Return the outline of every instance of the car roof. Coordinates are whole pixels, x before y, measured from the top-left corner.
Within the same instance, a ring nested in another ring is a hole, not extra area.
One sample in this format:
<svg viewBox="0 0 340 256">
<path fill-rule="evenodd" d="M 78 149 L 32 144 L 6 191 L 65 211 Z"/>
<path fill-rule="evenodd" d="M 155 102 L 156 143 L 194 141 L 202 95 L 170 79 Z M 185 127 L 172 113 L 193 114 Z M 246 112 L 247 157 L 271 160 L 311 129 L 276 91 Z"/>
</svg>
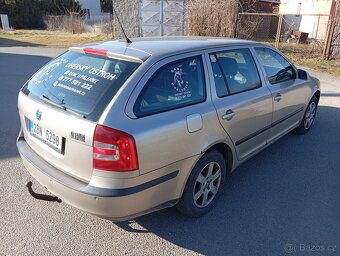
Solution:
<svg viewBox="0 0 340 256">
<path fill-rule="evenodd" d="M 255 44 L 257 42 L 238 39 L 217 38 L 207 37 L 150 37 L 148 38 L 133 38 L 131 43 L 127 43 L 124 39 L 117 40 L 96 42 L 94 43 L 83 45 L 83 47 L 89 47 L 132 57 L 137 58 L 144 61 L 151 56 L 169 56 L 182 53 L 219 47 L 237 45 L 246 45 Z"/>
</svg>

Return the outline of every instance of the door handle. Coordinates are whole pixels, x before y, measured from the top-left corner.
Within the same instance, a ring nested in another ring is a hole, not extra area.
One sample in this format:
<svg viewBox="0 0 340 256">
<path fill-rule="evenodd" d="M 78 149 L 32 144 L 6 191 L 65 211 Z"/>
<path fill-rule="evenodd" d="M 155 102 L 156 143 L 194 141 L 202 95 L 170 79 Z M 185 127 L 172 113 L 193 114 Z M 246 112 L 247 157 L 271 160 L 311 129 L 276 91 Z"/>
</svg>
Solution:
<svg viewBox="0 0 340 256">
<path fill-rule="evenodd" d="M 235 114 L 230 108 L 228 111 L 227 109 L 226 115 L 225 113 L 222 117 L 223 120 L 227 120 L 228 121 L 232 119 L 235 115 Z"/>
<path fill-rule="evenodd" d="M 274 96 L 274 101 L 279 102 L 281 100 L 282 96 L 280 93 L 277 93 L 275 97 Z"/>
</svg>

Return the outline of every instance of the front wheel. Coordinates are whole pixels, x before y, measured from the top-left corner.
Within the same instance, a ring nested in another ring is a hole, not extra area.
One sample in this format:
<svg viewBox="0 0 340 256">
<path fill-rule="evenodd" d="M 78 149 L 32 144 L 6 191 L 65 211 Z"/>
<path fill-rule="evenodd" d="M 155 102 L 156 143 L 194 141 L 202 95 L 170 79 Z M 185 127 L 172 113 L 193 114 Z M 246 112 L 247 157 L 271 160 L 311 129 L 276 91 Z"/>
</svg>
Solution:
<svg viewBox="0 0 340 256">
<path fill-rule="evenodd" d="M 294 131 L 295 133 L 300 134 L 304 134 L 308 132 L 312 126 L 314 122 L 317 110 L 317 108 L 318 100 L 316 96 L 313 96 L 307 107 L 306 111 L 300 124 Z"/>
<path fill-rule="evenodd" d="M 226 174 L 226 164 L 223 155 L 216 151 L 210 151 L 203 156 L 196 164 L 187 182 L 181 199 L 177 205 L 177 209 L 181 212 L 190 217 L 199 217 L 211 210 L 222 191 L 224 186 Z"/>
</svg>

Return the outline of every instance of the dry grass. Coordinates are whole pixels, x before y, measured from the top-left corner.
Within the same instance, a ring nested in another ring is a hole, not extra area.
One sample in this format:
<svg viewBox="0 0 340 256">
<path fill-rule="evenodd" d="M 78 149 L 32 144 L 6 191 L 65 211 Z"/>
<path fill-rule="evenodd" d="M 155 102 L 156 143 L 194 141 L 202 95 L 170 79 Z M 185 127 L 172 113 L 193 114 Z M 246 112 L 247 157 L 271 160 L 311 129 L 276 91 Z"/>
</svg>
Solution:
<svg viewBox="0 0 340 256">
<path fill-rule="evenodd" d="M 66 48 L 73 45 L 84 43 L 112 39 L 109 37 L 104 35 L 88 34 L 74 34 L 65 32 L 38 30 L 18 30 L 11 33 L 4 33 L 0 32 L 0 46 L 32 46 L 49 47 Z M 340 76 L 340 59 L 336 59 L 328 61 L 322 59 L 322 46 L 318 45 L 311 45 L 301 44 L 301 45 L 281 43 L 279 49 L 294 63 L 299 66 L 302 66 Z"/>
<path fill-rule="evenodd" d="M 52 47 L 63 48 L 83 43 L 110 39 L 108 36 L 95 34 L 74 34 L 67 32 L 56 31 L 36 30 L 16 30 L 15 32 L 7 33 L 0 33 L 0 46 L 31 46 Z"/>
<path fill-rule="evenodd" d="M 327 61 L 322 59 L 322 54 L 323 46 L 318 44 L 292 44 L 280 43 L 279 50 L 283 52 L 294 64 L 298 66 L 302 66 L 321 71 L 329 73 L 335 75 L 340 75 L 340 58 Z"/>
<path fill-rule="evenodd" d="M 48 15 L 45 20 L 46 26 L 48 31 L 56 31 L 69 32 L 75 34 L 99 34 L 103 35 L 104 34 L 108 37 L 114 35 L 114 29 L 113 24 L 109 16 L 107 16 L 101 20 L 95 22 L 91 22 L 87 20 L 83 17 L 76 15 L 56 15 L 58 16 Z"/>
</svg>

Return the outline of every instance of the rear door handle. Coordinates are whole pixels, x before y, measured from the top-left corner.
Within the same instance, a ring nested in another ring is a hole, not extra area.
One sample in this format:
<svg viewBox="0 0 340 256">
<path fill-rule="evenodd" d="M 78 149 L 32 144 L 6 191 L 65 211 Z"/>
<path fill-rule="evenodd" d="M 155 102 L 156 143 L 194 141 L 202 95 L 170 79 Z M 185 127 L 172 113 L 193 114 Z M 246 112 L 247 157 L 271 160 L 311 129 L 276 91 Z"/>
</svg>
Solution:
<svg viewBox="0 0 340 256">
<path fill-rule="evenodd" d="M 281 100 L 282 96 L 280 93 L 277 93 L 275 97 L 274 96 L 274 101 L 279 102 Z"/>
<path fill-rule="evenodd" d="M 235 114 L 230 108 L 228 111 L 227 109 L 226 115 L 225 113 L 222 117 L 223 120 L 227 120 L 228 121 L 232 119 L 235 115 Z"/>
</svg>

